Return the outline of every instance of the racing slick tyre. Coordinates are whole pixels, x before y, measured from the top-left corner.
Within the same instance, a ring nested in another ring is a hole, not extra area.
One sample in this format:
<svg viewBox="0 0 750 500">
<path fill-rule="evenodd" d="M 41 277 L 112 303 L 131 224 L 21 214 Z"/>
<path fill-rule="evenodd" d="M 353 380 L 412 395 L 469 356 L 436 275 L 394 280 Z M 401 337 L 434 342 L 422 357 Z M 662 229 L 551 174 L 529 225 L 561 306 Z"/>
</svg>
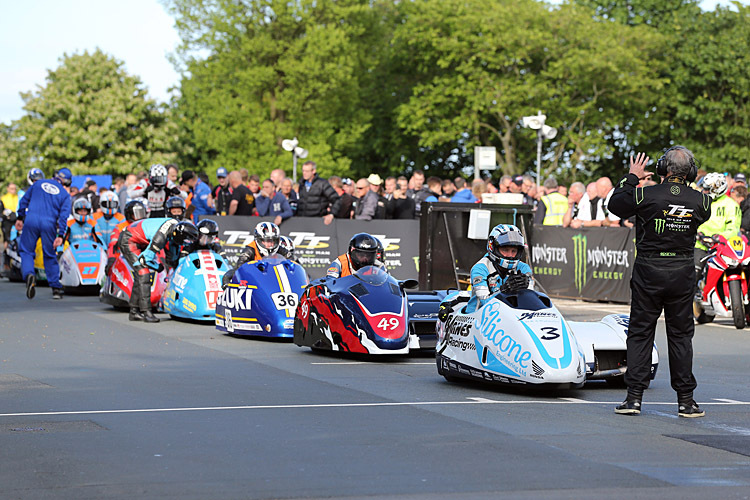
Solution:
<svg viewBox="0 0 750 500">
<path fill-rule="evenodd" d="M 698 304 L 694 301 L 693 307 L 695 319 L 698 324 L 703 324 L 712 322 L 716 316 L 706 314 L 703 308 Z"/>
<path fill-rule="evenodd" d="M 742 293 L 740 280 L 733 280 L 729 282 L 729 288 L 732 311 L 734 326 L 738 329 L 743 329 L 745 326 L 745 316 Z"/>
</svg>

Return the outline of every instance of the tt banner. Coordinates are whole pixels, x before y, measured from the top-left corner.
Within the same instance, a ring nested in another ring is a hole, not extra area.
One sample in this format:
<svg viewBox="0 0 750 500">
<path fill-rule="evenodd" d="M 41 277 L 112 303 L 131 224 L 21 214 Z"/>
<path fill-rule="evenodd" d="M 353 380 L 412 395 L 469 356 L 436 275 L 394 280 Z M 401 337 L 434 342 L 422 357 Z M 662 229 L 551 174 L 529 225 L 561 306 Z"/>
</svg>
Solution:
<svg viewBox="0 0 750 500">
<path fill-rule="evenodd" d="M 417 278 L 417 263 L 419 252 L 419 222 L 410 220 L 367 221 L 337 220 L 326 226 L 320 218 L 292 217 L 280 225 L 281 233 L 290 237 L 294 242 L 298 259 L 313 280 L 324 276 L 330 262 L 347 251 L 348 242 L 355 233 L 367 232 L 377 237 L 383 242 L 385 249 L 386 266 L 391 274 L 398 279 Z M 207 216 L 219 224 L 221 242 L 230 263 L 234 264 L 241 249 L 254 240 L 254 226 L 259 222 L 273 220 L 269 218 L 245 216 Z"/>
<path fill-rule="evenodd" d="M 339 255 L 347 251 L 348 244 L 353 235 L 360 232 L 366 232 L 376 237 L 383 243 L 385 250 L 385 263 L 390 274 L 398 279 L 418 279 L 419 242 L 420 222 L 415 220 L 376 220 L 370 221 L 340 220 L 336 221 L 339 246 Z"/>
<path fill-rule="evenodd" d="M 577 229 L 543 226 L 534 226 L 530 244 L 532 265 L 534 277 L 550 295 L 555 296 L 628 303 L 630 299 L 630 290 L 629 285 L 634 259 L 634 230 L 626 228 L 587 228 Z"/>
</svg>

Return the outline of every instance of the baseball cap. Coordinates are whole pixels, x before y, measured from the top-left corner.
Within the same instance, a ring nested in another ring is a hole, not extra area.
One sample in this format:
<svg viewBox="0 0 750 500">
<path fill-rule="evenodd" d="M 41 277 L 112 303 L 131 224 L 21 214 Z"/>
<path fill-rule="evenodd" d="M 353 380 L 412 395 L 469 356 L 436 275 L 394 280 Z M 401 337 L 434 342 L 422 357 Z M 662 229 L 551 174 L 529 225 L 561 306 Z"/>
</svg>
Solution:
<svg viewBox="0 0 750 500">
<path fill-rule="evenodd" d="M 512 182 L 519 186 L 522 186 L 523 184 L 523 175 L 517 175 L 512 178 Z"/>
<path fill-rule="evenodd" d="M 736 182 L 741 182 L 746 183 L 746 178 L 745 174 L 741 173 L 739 173 L 735 175 L 734 180 Z"/>
<path fill-rule="evenodd" d="M 353 181 L 349 178 L 345 178 L 341 180 L 344 185 L 349 185 L 353 184 Z"/>
<path fill-rule="evenodd" d="M 226 168 L 222 167 L 221 167 L 217 169 L 216 176 L 218 178 L 227 177 L 228 173 Z"/>
<path fill-rule="evenodd" d="M 181 183 L 184 183 L 196 177 L 195 173 L 191 170 L 186 170 L 182 173 L 181 178 Z"/>
</svg>

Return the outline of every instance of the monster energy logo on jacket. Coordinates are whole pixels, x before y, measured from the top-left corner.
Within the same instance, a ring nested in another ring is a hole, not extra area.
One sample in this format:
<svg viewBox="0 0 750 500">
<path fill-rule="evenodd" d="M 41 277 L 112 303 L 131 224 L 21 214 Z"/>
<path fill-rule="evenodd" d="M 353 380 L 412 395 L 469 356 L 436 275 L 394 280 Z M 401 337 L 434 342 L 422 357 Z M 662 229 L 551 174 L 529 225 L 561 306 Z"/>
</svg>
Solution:
<svg viewBox="0 0 750 500">
<path fill-rule="evenodd" d="M 580 294 L 586 283 L 587 247 L 587 237 L 581 234 L 579 234 L 572 237 L 573 242 L 574 260 L 574 284 Z"/>
<path fill-rule="evenodd" d="M 660 234 L 664 232 L 665 228 L 665 223 L 666 225 L 665 219 L 655 219 L 654 221 L 656 234 Z"/>
</svg>

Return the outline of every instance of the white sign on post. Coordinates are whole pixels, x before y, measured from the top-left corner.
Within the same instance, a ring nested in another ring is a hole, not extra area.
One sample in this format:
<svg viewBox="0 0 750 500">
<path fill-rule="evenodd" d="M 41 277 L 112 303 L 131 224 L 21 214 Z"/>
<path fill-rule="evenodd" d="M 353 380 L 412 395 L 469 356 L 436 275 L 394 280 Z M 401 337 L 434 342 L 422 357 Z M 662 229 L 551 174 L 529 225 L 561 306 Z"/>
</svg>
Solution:
<svg viewBox="0 0 750 500">
<path fill-rule="evenodd" d="M 496 148 L 492 146 L 488 147 L 483 147 L 475 147 L 474 162 L 475 179 L 480 179 L 480 170 L 497 170 L 496 157 Z"/>
</svg>

